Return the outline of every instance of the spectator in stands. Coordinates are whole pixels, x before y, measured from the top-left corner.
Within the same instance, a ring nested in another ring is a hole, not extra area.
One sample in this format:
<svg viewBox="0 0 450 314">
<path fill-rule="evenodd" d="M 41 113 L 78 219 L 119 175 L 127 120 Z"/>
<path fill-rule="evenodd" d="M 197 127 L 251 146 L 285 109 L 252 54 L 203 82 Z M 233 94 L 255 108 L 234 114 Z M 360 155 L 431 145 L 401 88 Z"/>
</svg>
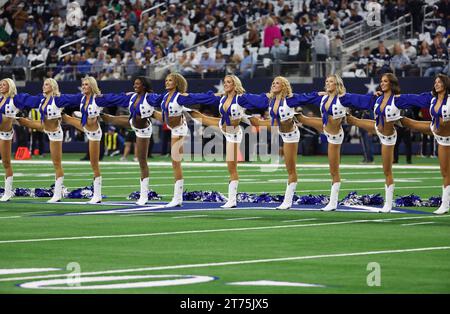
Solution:
<svg viewBox="0 0 450 314">
<path fill-rule="evenodd" d="M 281 41 L 282 37 L 280 28 L 276 25 L 273 19 L 269 17 L 269 18 L 266 19 L 266 22 L 264 30 L 264 47 L 268 47 L 268 48 L 272 47 L 274 43 L 274 39 L 277 38 Z"/>
<path fill-rule="evenodd" d="M 22 32 L 23 29 L 26 22 L 28 18 L 28 14 L 25 8 L 25 4 L 21 2 L 22 3 L 17 4 L 17 7 L 16 7 L 14 12 L 11 17 L 13 22 L 14 28 L 14 30 L 18 33 Z"/>
<path fill-rule="evenodd" d="M 375 65 L 373 69 L 374 70 L 374 74 L 378 76 L 383 74 L 392 72 L 392 71 L 389 65 L 391 57 L 384 46 L 385 45 L 382 45 L 377 48 L 379 52 L 374 55 L 374 65 Z"/>
<path fill-rule="evenodd" d="M 319 64 L 319 76 L 325 76 L 326 74 L 326 66 L 325 62 L 328 57 L 329 57 L 330 51 L 330 44 L 329 39 L 325 34 L 325 30 L 322 29 L 314 38 L 313 45 L 316 55 L 316 60 L 322 64 Z"/>
<path fill-rule="evenodd" d="M 415 62 L 418 67 L 419 67 L 420 71 L 420 73 L 424 73 L 426 69 L 430 67 L 432 59 L 433 59 L 432 55 L 430 54 L 428 49 L 427 48 L 423 48 L 421 54 L 416 58 Z"/>
<path fill-rule="evenodd" d="M 214 62 L 213 70 L 211 72 L 216 75 L 215 76 L 219 77 L 223 76 L 225 72 L 226 62 L 226 61 L 221 51 L 219 50 L 217 50 Z"/>
<path fill-rule="evenodd" d="M 373 69 L 373 65 L 374 57 L 370 52 L 370 47 L 364 47 L 362 54 L 359 56 L 357 61 L 356 68 L 359 69 L 363 70 L 366 75 L 368 76 L 372 73 Z"/>
<path fill-rule="evenodd" d="M 403 53 L 403 49 L 399 43 L 394 44 L 394 55 L 390 60 L 390 64 L 396 75 L 397 76 L 405 76 L 406 71 L 410 68 L 411 62 L 409 58 Z"/>
<path fill-rule="evenodd" d="M 134 44 L 134 47 L 136 52 L 143 52 L 146 42 L 147 44 L 147 39 L 146 35 L 142 32 L 140 32 L 137 39 L 136 40 Z"/>
<path fill-rule="evenodd" d="M 201 58 L 198 65 L 197 64 L 196 71 L 200 74 L 205 74 L 211 72 L 215 70 L 215 64 L 213 59 L 211 57 L 210 59 L 209 53 L 208 51 L 204 51 L 202 54 Z"/>
<path fill-rule="evenodd" d="M 253 56 L 251 56 L 250 52 L 247 48 L 245 49 L 244 50 L 244 57 L 240 63 L 239 70 L 239 77 L 242 78 L 249 78 L 253 76 L 253 74 L 255 66 L 253 58 Z"/>
<path fill-rule="evenodd" d="M 381 52 L 379 51 L 384 51 L 385 54 L 390 55 L 390 51 L 385 47 L 383 39 L 382 41 L 381 39 L 378 43 L 377 47 L 372 50 L 371 53 L 372 55 L 376 56 Z"/>
<path fill-rule="evenodd" d="M 270 49 L 270 53 L 273 59 L 273 60 L 277 61 L 278 60 L 286 60 L 288 49 L 277 37 L 276 39 L 275 37 L 273 46 Z"/>
<path fill-rule="evenodd" d="M 415 47 L 413 46 L 412 45 L 410 41 L 405 41 L 404 44 L 404 54 L 412 61 L 414 61 L 416 59 L 417 55 L 417 51 Z"/>
<path fill-rule="evenodd" d="M 47 43 L 47 47 L 45 48 L 52 49 L 57 49 L 64 44 L 64 39 L 60 36 L 58 31 L 56 30 L 55 30 L 51 32 L 51 36 L 47 38 L 46 43 Z"/>
<path fill-rule="evenodd" d="M 24 80 L 25 78 L 25 71 L 28 66 L 28 61 L 26 57 L 21 49 L 18 49 L 12 61 L 13 72 L 15 76 L 16 80 Z"/>
<path fill-rule="evenodd" d="M 431 63 L 431 67 L 426 70 L 424 74 L 425 77 L 433 77 L 440 73 L 444 68 L 446 65 L 448 61 L 448 59 L 443 50 L 442 47 L 438 46 L 436 50 L 436 54 L 434 54 Z"/>
<path fill-rule="evenodd" d="M 103 69 L 105 61 L 105 55 L 103 51 L 100 51 L 98 54 L 97 58 L 93 64 L 92 63 L 91 71 L 94 76 L 97 76 Z"/>
<path fill-rule="evenodd" d="M 350 25 L 355 24 L 363 20 L 363 17 L 360 15 L 359 15 L 357 10 L 355 9 L 351 9 L 350 11 L 351 13 L 351 17 L 350 15 L 349 21 L 346 26 Z"/>
<path fill-rule="evenodd" d="M 79 60 L 76 66 L 76 79 L 79 80 L 84 77 L 89 75 L 91 70 L 91 65 L 87 60 L 85 55 L 81 55 L 80 57 L 79 55 Z"/>
<path fill-rule="evenodd" d="M 344 37 L 344 33 L 340 25 L 340 23 L 338 19 L 336 17 L 327 32 L 327 36 L 331 39 L 333 39 L 337 37 L 338 35 L 341 39 L 342 38 Z"/>
<path fill-rule="evenodd" d="M 449 27 L 450 15 L 450 1 L 448 0 L 440 0 L 438 4 L 437 5 L 438 7 L 437 12 L 437 16 L 442 19 L 443 25 L 443 26 L 447 28 Z"/>
<path fill-rule="evenodd" d="M 182 33 L 182 36 L 183 42 L 188 48 L 193 46 L 195 44 L 197 35 L 196 34 L 192 32 L 192 29 L 190 25 L 185 25 L 184 30 Z"/>
<path fill-rule="evenodd" d="M 194 44 L 198 44 L 207 40 L 211 37 L 204 24 L 202 24 L 199 26 L 199 30 L 196 37 Z"/>
<path fill-rule="evenodd" d="M 439 47 L 442 48 L 443 51 L 446 56 L 448 55 L 447 48 L 443 42 L 443 38 L 441 33 L 438 33 L 434 36 L 432 45 L 430 47 L 430 54 L 434 56 L 435 55 L 437 55 L 437 52 Z"/>
<path fill-rule="evenodd" d="M 283 33 L 285 33 L 288 28 L 292 34 L 297 34 L 297 30 L 298 26 L 297 25 L 294 21 L 294 18 L 291 16 L 293 15 L 288 15 L 285 20 L 285 22 L 282 26 Z"/>
<path fill-rule="evenodd" d="M 247 44 L 248 44 L 252 47 L 260 47 L 261 42 L 260 35 L 260 34 L 257 29 L 255 24 L 252 24 L 252 26 L 250 28 L 247 39 Z"/>
</svg>

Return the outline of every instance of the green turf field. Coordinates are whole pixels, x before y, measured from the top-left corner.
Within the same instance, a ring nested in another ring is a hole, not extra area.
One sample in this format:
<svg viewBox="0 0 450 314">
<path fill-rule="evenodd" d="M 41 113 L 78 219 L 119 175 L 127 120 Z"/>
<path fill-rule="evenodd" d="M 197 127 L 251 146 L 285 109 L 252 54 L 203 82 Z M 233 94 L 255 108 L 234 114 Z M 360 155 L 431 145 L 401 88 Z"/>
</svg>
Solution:
<svg viewBox="0 0 450 314">
<path fill-rule="evenodd" d="M 332 212 L 260 209 L 206 210 L 177 211 L 67 216 L 61 214 L 120 208 L 125 206 L 45 204 L 45 198 L 16 198 L 0 206 L 0 293 L 248 293 L 450 293 L 450 217 L 421 214 L 352 212 Z M 400 164 L 394 167 L 396 187 L 395 195 L 417 194 L 423 198 L 440 195 L 442 182 L 437 159 L 426 159 L 415 157 L 412 165 Z M 378 155 L 374 165 L 359 165 L 360 156 L 343 156 L 341 170 L 342 182 L 340 199 L 355 189 L 361 194 L 384 193 L 384 179 Z M 119 163 L 117 158 L 106 157 L 102 166 L 104 201 L 126 201 L 126 196 L 139 189 L 139 170 L 137 162 Z M 239 167 L 240 178 L 239 191 L 258 193 L 266 192 L 284 194 L 286 174 L 283 165 L 273 172 L 244 162 Z M 223 163 L 194 164 L 184 163 L 185 190 L 214 190 L 227 194 L 227 170 Z M 330 185 L 326 156 L 305 157 L 299 156 L 297 194 L 328 194 Z M 14 163 L 14 187 L 48 187 L 55 181 L 52 167 L 47 158 L 38 158 L 26 163 Z M 171 199 L 173 185 L 172 170 L 167 158 L 150 159 L 150 186 L 167 201 Z M 64 155 L 65 186 L 72 189 L 89 185 L 92 177 L 89 163 L 69 162 L 79 160 L 80 154 Z M 73 286 L 74 271 L 79 265 L 81 273 L 81 286 Z M 54 270 L 18 273 L 20 269 L 50 268 Z M 424 212 L 432 212 L 436 208 L 418 208 Z M 39 289 L 30 288 L 38 280 Z M 102 290 L 94 285 L 109 285 Z M 104 282 L 95 277 L 106 277 Z M 269 281 L 279 285 L 268 286 Z"/>
</svg>

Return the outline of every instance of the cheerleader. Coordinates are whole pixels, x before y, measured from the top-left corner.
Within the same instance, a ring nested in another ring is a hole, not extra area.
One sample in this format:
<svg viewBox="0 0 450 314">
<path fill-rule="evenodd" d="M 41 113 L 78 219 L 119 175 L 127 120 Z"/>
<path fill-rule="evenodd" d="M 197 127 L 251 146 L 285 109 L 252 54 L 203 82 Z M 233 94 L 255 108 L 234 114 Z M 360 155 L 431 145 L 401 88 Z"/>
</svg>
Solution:
<svg viewBox="0 0 450 314">
<path fill-rule="evenodd" d="M 167 92 L 163 97 L 161 101 L 161 112 L 157 111 L 154 112 L 154 117 L 168 126 L 171 131 L 171 155 L 174 178 L 175 182 L 174 187 L 174 194 L 172 200 L 165 206 L 168 207 L 182 206 L 184 183 L 181 164 L 181 160 L 183 155 L 183 143 L 184 137 L 188 135 L 189 130 L 187 125 L 185 116 L 186 111 L 191 111 L 183 106 L 199 104 L 203 104 L 211 98 L 206 96 L 204 100 L 199 93 L 196 98 L 193 94 L 186 94 L 188 85 L 186 80 L 180 73 L 171 73 L 166 76 L 165 83 L 165 87 Z"/>
<path fill-rule="evenodd" d="M 243 133 L 242 129 L 239 125 L 241 121 L 246 120 L 245 122 L 249 123 L 244 113 L 244 109 L 255 109 L 254 103 L 258 96 L 250 94 L 246 94 L 241 82 L 237 76 L 233 75 L 227 75 L 224 79 L 224 95 L 220 94 L 204 94 L 205 98 L 209 95 L 211 98 L 207 104 L 217 106 L 221 115 L 221 118 L 212 117 L 204 115 L 197 111 L 193 111 L 189 114 L 195 119 L 199 119 L 204 125 L 218 127 L 224 135 L 226 140 L 226 158 L 228 170 L 230 175 L 230 179 L 228 189 L 228 199 L 226 203 L 220 207 L 225 208 L 234 208 L 237 204 L 237 194 L 239 179 L 237 168 L 237 160 L 238 146 L 242 141 L 243 137 Z M 194 97 L 199 94 L 193 94 Z M 203 102 L 207 102 L 206 98 Z"/>
<path fill-rule="evenodd" d="M 5 171 L 5 176 L 4 193 L 0 200 L 3 202 L 9 201 L 14 195 L 13 188 L 13 171 L 11 163 L 11 155 L 12 141 L 14 134 L 13 123 L 19 110 L 24 108 L 26 102 L 29 95 L 27 94 L 17 94 L 17 89 L 13 80 L 8 78 L 0 80 L 0 154 L 3 167 Z"/>
<path fill-rule="evenodd" d="M 88 203 L 93 204 L 101 203 L 102 199 L 102 179 L 99 166 L 100 150 L 100 142 L 103 134 L 99 122 L 99 115 L 103 108 L 101 107 L 119 105 L 123 100 L 122 95 L 108 94 L 102 95 L 98 86 L 95 78 L 88 76 L 82 79 L 81 94 L 77 94 L 72 97 L 71 103 L 66 106 L 79 106 L 81 113 L 81 119 L 64 114 L 62 116 L 62 121 L 72 126 L 85 133 L 89 141 L 89 148 L 90 164 L 94 173 L 93 190 L 93 196 Z"/>
<path fill-rule="evenodd" d="M 387 73 L 382 76 L 380 84 L 382 94 L 374 102 L 368 103 L 366 108 L 374 110 L 375 121 L 368 119 L 359 119 L 352 116 L 347 116 L 347 122 L 351 124 L 377 134 L 382 145 L 382 155 L 383 169 L 385 177 L 385 202 L 384 207 L 375 211 L 386 213 L 391 211 L 393 204 L 394 186 L 394 181 L 392 169 L 394 154 L 394 149 L 397 137 L 395 125 L 401 117 L 400 113 L 400 109 L 410 108 L 413 101 L 416 98 L 415 95 L 407 94 L 400 95 L 400 89 L 397 77 L 393 74 Z"/>
<path fill-rule="evenodd" d="M 55 180 L 53 197 L 47 202 L 52 203 L 59 202 L 63 196 L 63 189 L 64 173 L 62 165 L 62 150 L 63 132 L 61 126 L 61 108 L 73 101 L 73 95 L 61 95 L 59 89 L 58 83 L 53 78 L 47 78 L 44 82 L 42 87 L 43 91 L 42 95 L 36 96 L 31 96 L 27 99 L 26 108 L 39 108 L 41 121 L 35 121 L 22 117 L 16 118 L 20 125 L 46 133 L 49 139 L 50 154 L 55 172 Z"/>
<path fill-rule="evenodd" d="M 293 198 L 296 188 L 298 179 L 297 175 L 296 166 L 298 147 L 298 143 L 300 139 L 300 132 L 294 120 L 295 111 L 294 107 L 305 105 L 311 102 L 315 95 L 311 94 L 293 94 L 291 86 L 288 80 L 284 77 L 278 76 L 273 80 L 270 93 L 261 95 L 259 101 L 255 102 L 260 110 L 269 108 L 271 120 L 262 120 L 254 117 L 249 119 L 252 124 L 278 129 L 280 133 L 283 143 L 283 151 L 285 163 L 288 174 L 288 180 L 283 203 L 275 209 L 289 209 L 292 205 Z"/>
<path fill-rule="evenodd" d="M 411 129 L 416 130 L 425 134 L 430 134 L 434 136 L 438 144 L 438 156 L 440 164 L 440 168 L 443 179 L 442 198 L 441 206 L 432 213 L 439 215 L 444 214 L 449 212 L 450 192 L 450 78 L 443 74 L 438 74 L 435 80 L 433 89 L 431 93 L 425 93 L 418 95 L 417 100 L 410 103 L 423 108 L 429 108 L 432 121 L 419 121 L 404 117 L 401 120 L 402 125 Z"/>
<path fill-rule="evenodd" d="M 102 113 L 101 117 L 106 123 L 110 123 L 120 127 L 127 128 L 131 127 L 136 135 L 136 156 L 138 160 L 141 174 L 140 181 L 140 197 L 136 204 L 141 206 L 146 204 L 148 200 L 149 170 L 147 162 L 147 158 L 152 130 L 152 123 L 150 119 L 153 115 L 155 107 L 159 107 L 163 96 L 152 92 L 151 81 L 144 77 L 137 77 L 134 81 L 134 93 L 128 96 L 122 95 L 123 100 L 119 106 L 128 106 L 131 115 L 114 116 Z"/>
</svg>

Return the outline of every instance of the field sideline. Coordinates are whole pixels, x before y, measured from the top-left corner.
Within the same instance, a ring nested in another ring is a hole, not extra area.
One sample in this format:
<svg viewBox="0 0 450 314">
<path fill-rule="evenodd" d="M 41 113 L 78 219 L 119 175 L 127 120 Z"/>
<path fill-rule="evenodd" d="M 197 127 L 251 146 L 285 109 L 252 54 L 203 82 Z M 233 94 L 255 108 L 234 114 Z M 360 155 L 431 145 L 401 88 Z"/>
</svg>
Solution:
<svg viewBox="0 0 450 314">
<path fill-rule="evenodd" d="M 125 197 L 139 189 L 139 170 L 137 162 L 119 162 L 117 158 L 106 157 L 101 164 L 105 205 L 78 204 L 76 200 L 65 199 L 61 204 L 45 204 L 46 198 L 16 198 L 0 207 L 0 293 L 192 293 L 196 294 L 273 293 L 277 294 L 324 293 L 450 293 L 450 215 L 436 216 L 430 214 L 435 208 L 409 208 L 416 211 L 401 210 L 388 214 L 371 213 L 362 208 L 358 210 L 343 208 L 335 212 L 325 213 L 312 206 L 283 211 L 272 209 L 278 204 L 243 204 L 234 210 L 221 210 L 218 204 L 187 203 L 181 210 L 162 210 L 159 205 L 171 199 L 173 184 L 171 164 L 167 158 L 157 157 L 149 160 L 150 174 L 150 187 L 163 197 L 162 201 L 150 203 L 147 209 L 136 210 Z M 425 199 L 431 196 L 440 196 L 442 181 L 437 160 L 414 157 L 412 166 L 404 164 L 402 155 L 400 164 L 394 166 L 396 196 L 414 193 Z M 342 185 L 340 199 L 355 189 L 359 194 L 384 193 L 384 178 L 378 156 L 375 165 L 359 165 L 360 156 L 343 156 L 341 169 Z M 275 170 L 260 163 L 241 163 L 239 167 L 239 192 L 283 194 L 287 175 L 283 165 Z M 228 181 L 225 163 L 204 162 L 186 163 L 184 167 L 185 191 L 215 190 L 226 194 Z M 298 166 L 299 182 L 296 195 L 329 193 L 330 179 L 325 156 L 301 157 Z M 13 163 L 15 188 L 49 187 L 55 181 L 52 166 L 47 158 Z M 65 185 L 69 190 L 89 185 L 92 178 L 89 162 L 79 162 L 80 154 L 68 154 L 64 156 Z M 379 267 L 379 275 L 373 283 L 373 267 Z"/>
</svg>

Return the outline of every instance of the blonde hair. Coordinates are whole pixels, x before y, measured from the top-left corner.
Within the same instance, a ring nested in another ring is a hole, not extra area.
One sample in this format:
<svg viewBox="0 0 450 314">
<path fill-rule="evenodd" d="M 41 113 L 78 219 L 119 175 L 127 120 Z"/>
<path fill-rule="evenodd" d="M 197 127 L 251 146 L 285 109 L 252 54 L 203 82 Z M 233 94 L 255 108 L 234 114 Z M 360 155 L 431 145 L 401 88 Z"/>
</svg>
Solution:
<svg viewBox="0 0 450 314">
<path fill-rule="evenodd" d="M 270 17 L 269 16 L 266 20 L 266 21 L 265 25 L 268 26 L 273 26 L 275 24 L 274 20 Z"/>
<path fill-rule="evenodd" d="M 43 82 L 49 82 L 50 86 L 52 87 L 52 91 L 51 95 L 54 96 L 60 96 L 59 86 L 56 80 L 52 78 L 48 78 Z"/>
<path fill-rule="evenodd" d="M 226 75 L 224 79 L 229 78 L 233 81 L 234 85 L 234 91 L 237 93 L 235 94 L 241 95 L 245 93 L 246 92 L 242 85 L 242 83 L 240 79 L 235 75 Z"/>
<path fill-rule="evenodd" d="M 282 90 L 281 88 L 280 96 L 283 98 L 290 97 L 293 95 L 292 90 L 291 84 L 290 83 L 286 78 L 281 76 L 276 76 L 273 81 L 278 80 L 281 82 Z M 269 98 L 271 99 L 276 97 L 276 95 L 271 90 L 269 94 Z"/>
<path fill-rule="evenodd" d="M 336 85 L 336 91 L 338 95 L 342 95 L 346 93 L 346 89 L 343 82 L 342 78 L 337 74 L 331 74 L 327 76 L 327 78 L 331 78 L 331 77 L 335 79 Z"/>
<path fill-rule="evenodd" d="M 13 80 L 9 78 L 5 78 L 0 81 L 1 84 L 1 82 L 5 82 L 7 83 L 9 88 L 7 94 L 4 96 L 9 97 L 15 97 L 13 96 L 17 95 L 17 89 L 15 84 Z"/>
<path fill-rule="evenodd" d="M 100 95 L 101 93 L 101 92 L 98 86 L 97 82 L 95 78 L 91 76 L 87 76 L 82 79 L 82 83 L 85 82 L 87 82 L 91 88 L 93 94 L 96 95 Z"/>
<path fill-rule="evenodd" d="M 186 80 L 181 74 L 175 72 L 167 75 L 167 79 L 168 77 L 172 77 L 174 81 L 176 86 L 176 90 L 180 93 L 186 93 L 188 86 L 188 84 Z"/>
</svg>

